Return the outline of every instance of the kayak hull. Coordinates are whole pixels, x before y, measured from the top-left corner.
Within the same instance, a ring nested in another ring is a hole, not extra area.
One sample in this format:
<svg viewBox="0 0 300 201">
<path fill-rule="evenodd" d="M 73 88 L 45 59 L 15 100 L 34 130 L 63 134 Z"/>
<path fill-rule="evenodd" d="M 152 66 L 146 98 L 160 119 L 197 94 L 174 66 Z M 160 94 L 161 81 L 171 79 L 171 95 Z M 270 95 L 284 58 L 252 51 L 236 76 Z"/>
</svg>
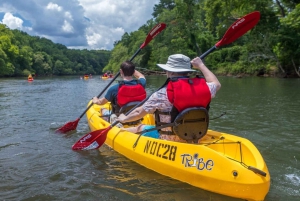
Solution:
<svg viewBox="0 0 300 201">
<path fill-rule="evenodd" d="M 209 191 L 233 197 L 249 200 L 263 200 L 268 192 L 270 187 L 270 175 L 265 162 L 257 148 L 248 140 L 237 136 L 211 130 L 208 131 L 199 144 L 193 144 L 176 142 L 141 136 L 135 148 L 133 146 L 139 135 L 114 127 L 108 132 L 105 144 L 126 157 L 153 171 L 172 178 Z M 86 113 L 89 126 L 92 131 L 106 128 L 111 125 L 101 118 L 100 106 L 94 104 Z M 146 115 L 143 120 L 145 124 L 150 124 L 154 125 L 154 120 L 153 115 Z M 110 107 L 107 103 L 104 107 Z"/>
</svg>

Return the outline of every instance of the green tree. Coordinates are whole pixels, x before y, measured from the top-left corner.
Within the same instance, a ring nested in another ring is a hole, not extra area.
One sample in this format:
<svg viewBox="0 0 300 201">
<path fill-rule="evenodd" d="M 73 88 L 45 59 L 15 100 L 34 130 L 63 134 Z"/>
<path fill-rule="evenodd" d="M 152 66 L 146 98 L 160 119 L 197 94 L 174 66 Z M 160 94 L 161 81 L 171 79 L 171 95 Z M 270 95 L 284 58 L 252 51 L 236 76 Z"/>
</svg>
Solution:
<svg viewBox="0 0 300 201">
<path fill-rule="evenodd" d="M 58 60 L 56 61 L 55 61 L 53 70 L 53 74 L 61 75 L 64 74 L 64 63 L 62 61 Z"/>
<path fill-rule="evenodd" d="M 298 4 L 294 10 L 292 12 L 288 13 L 286 17 L 280 20 L 281 24 L 279 32 L 278 42 L 276 48 L 276 52 L 278 56 L 282 62 L 285 67 L 285 71 L 289 74 L 293 74 L 292 72 L 296 73 L 300 78 L 299 65 L 300 67 L 300 57 L 299 59 L 300 51 L 300 4 Z"/>
<path fill-rule="evenodd" d="M 128 48 L 124 46 L 120 43 L 116 45 L 112 51 L 111 56 L 111 57 L 108 64 L 107 64 L 103 70 L 104 71 L 108 71 L 119 72 L 120 66 L 123 61 L 128 60 Z"/>
</svg>

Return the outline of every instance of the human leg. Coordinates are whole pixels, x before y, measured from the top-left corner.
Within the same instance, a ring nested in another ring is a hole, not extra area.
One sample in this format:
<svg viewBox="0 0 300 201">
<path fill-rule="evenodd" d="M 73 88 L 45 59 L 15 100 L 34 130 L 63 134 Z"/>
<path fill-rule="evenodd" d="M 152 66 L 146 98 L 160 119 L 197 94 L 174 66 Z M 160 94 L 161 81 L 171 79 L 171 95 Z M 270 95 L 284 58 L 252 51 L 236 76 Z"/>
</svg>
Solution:
<svg viewBox="0 0 300 201">
<path fill-rule="evenodd" d="M 134 133 L 146 132 L 141 135 L 144 136 L 155 138 L 158 139 L 160 135 L 158 131 L 159 130 L 154 130 L 147 132 L 147 130 L 149 130 L 153 128 L 155 128 L 155 126 L 149 125 L 145 125 L 141 124 L 141 125 L 135 127 L 123 128 L 121 129 L 124 130 L 128 131 Z"/>
<path fill-rule="evenodd" d="M 117 118 L 117 115 L 115 114 L 111 114 L 110 117 L 110 121 L 108 121 L 112 124 L 113 122 L 114 124 Z M 116 127 L 121 128 L 124 126 L 119 122 L 116 126 Z"/>
<path fill-rule="evenodd" d="M 101 110 L 102 118 L 107 121 L 109 121 L 109 118 L 111 114 L 111 110 L 109 110 L 105 108 L 101 108 Z"/>
</svg>

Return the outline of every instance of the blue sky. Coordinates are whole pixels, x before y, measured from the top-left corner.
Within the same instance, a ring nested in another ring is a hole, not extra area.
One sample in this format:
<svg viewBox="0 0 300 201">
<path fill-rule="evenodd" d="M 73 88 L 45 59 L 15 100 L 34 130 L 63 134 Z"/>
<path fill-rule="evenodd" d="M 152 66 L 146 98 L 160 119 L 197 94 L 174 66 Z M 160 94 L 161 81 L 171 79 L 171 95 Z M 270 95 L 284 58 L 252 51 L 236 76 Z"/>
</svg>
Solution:
<svg viewBox="0 0 300 201">
<path fill-rule="evenodd" d="M 151 19 L 154 5 L 159 3 L 159 0 L 63 0 L 4 0 L 0 0 L 0 23 L 6 24 L 11 29 L 18 29 L 28 33 L 28 34 L 47 38 L 54 42 L 63 44 L 70 48 L 89 49 L 105 49 L 109 50 L 113 48 L 114 41 L 119 40 L 125 32 L 130 32 L 134 31 Z"/>
</svg>

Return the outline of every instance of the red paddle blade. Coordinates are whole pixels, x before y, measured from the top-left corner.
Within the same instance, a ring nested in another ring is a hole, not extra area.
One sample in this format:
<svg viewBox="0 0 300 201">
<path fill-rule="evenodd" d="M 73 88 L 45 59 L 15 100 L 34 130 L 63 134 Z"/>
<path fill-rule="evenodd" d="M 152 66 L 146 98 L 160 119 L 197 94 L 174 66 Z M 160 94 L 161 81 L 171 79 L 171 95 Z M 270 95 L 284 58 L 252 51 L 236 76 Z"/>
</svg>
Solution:
<svg viewBox="0 0 300 201">
<path fill-rule="evenodd" d="M 87 150 L 96 149 L 100 147 L 105 142 L 107 135 L 108 131 L 112 128 L 111 127 L 107 127 L 109 128 L 94 131 L 87 134 L 77 141 L 72 147 L 73 150 Z"/>
<path fill-rule="evenodd" d="M 152 29 L 148 34 L 146 39 L 142 45 L 140 46 L 141 50 L 143 48 L 154 38 L 163 30 L 166 28 L 166 24 L 164 23 L 160 23 L 158 24 L 154 27 Z"/>
<path fill-rule="evenodd" d="M 76 130 L 78 123 L 80 119 L 80 118 L 76 119 L 75 121 L 66 123 L 65 125 L 55 131 L 57 133 L 66 133 L 73 130 Z"/>
<path fill-rule="evenodd" d="M 260 12 L 258 11 L 256 11 L 246 15 L 238 20 L 230 26 L 230 27 L 226 32 L 222 39 L 215 45 L 217 48 L 222 46 L 225 45 L 229 44 L 237 39 L 243 35 L 248 31 L 252 29 L 258 22 L 260 18 Z"/>
</svg>

